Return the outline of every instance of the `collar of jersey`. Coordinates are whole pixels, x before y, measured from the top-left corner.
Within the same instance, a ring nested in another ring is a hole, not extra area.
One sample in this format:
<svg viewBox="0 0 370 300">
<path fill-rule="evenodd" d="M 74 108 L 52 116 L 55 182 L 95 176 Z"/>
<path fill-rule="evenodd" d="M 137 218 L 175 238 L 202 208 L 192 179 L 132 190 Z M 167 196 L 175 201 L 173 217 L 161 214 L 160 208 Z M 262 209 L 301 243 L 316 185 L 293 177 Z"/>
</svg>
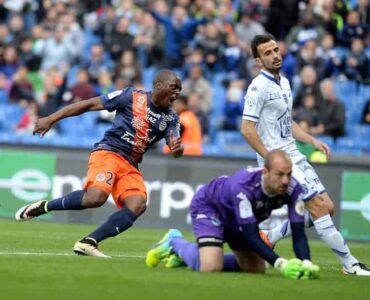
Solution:
<svg viewBox="0 0 370 300">
<path fill-rule="evenodd" d="M 261 70 L 261 74 L 264 76 L 268 79 L 272 81 L 278 85 L 280 86 L 280 81 L 276 80 L 274 76 L 272 74 L 265 70 Z"/>
</svg>

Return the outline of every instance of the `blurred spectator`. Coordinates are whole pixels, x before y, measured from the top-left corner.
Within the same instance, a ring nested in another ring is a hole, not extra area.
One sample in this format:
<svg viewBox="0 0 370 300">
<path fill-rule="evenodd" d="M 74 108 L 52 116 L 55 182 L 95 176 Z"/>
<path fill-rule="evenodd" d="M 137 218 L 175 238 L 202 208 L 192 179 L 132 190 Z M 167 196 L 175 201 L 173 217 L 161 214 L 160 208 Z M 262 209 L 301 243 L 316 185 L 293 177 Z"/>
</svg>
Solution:
<svg viewBox="0 0 370 300">
<path fill-rule="evenodd" d="M 100 73 L 104 71 L 108 71 L 112 72 L 114 64 L 113 63 L 109 58 L 108 55 L 105 55 L 103 45 L 99 44 L 95 44 L 91 47 L 90 51 L 90 55 L 89 56 L 84 58 L 81 64 L 81 67 L 88 70 L 89 76 L 91 81 L 95 84 L 97 83 L 98 79 Z"/>
<path fill-rule="evenodd" d="M 334 48 L 334 37 L 330 34 L 325 34 L 322 39 L 321 44 L 317 49 L 317 52 L 318 56 L 322 58 L 324 62 L 324 72 L 323 77 L 326 78 L 330 77 L 334 75 L 338 75 L 340 64 L 341 66 L 341 57 L 338 52 L 338 50 Z"/>
<path fill-rule="evenodd" d="M 91 98 L 95 95 L 94 91 L 94 87 L 89 83 L 89 75 L 87 70 L 85 69 L 80 69 L 77 74 L 77 81 L 63 96 L 63 101 L 67 104 L 68 104 Z"/>
<path fill-rule="evenodd" d="M 332 0 L 327 0 L 325 1 L 321 1 L 322 7 L 321 5 L 319 13 L 321 17 L 321 22 L 326 32 L 332 35 L 335 41 L 337 37 L 339 32 L 343 31 L 344 22 L 344 18 L 348 11 L 341 9 L 335 4 L 342 1 Z"/>
<path fill-rule="evenodd" d="M 288 48 L 285 42 L 286 41 L 281 40 L 277 42 L 279 43 L 278 44 L 283 61 L 282 62 L 281 73 L 288 78 L 288 80 L 292 83 L 294 75 L 296 74 L 296 59 L 295 57 Z"/>
<path fill-rule="evenodd" d="M 370 22 L 370 9 L 369 0 L 357 0 L 357 4 L 354 6 L 353 10 L 357 11 L 357 12 L 359 16 L 360 24 L 367 26 Z"/>
<path fill-rule="evenodd" d="M 19 46 L 20 42 L 26 37 L 26 30 L 28 30 L 24 27 L 24 23 L 22 18 L 21 15 L 15 14 L 11 16 L 9 22 L 8 20 L 9 32 L 10 34 L 12 39 L 12 43 L 16 45 L 17 46 Z"/>
<path fill-rule="evenodd" d="M 257 22 L 252 19 L 252 12 L 250 11 L 245 11 L 241 13 L 241 17 L 240 22 L 237 23 L 235 27 L 235 31 L 240 43 L 244 50 L 248 49 L 251 42 L 255 35 L 259 34 L 263 34 L 265 33 L 265 29 L 264 28 L 261 24 Z"/>
<path fill-rule="evenodd" d="M 33 132 L 34 126 L 38 118 L 38 110 L 39 112 L 38 104 L 35 102 L 31 102 L 27 104 L 26 109 L 22 115 L 20 120 L 16 126 L 16 133 L 19 134 L 32 134 Z"/>
<path fill-rule="evenodd" d="M 186 96 L 188 96 L 188 106 L 190 110 L 194 112 L 197 117 L 199 121 L 201 126 L 201 130 L 203 137 L 203 141 L 207 141 L 209 138 L 209 115 L 205 113 L 201 110 L 201 100 L 200 96 L 195 92 L 193 92 Z"/>
<path fill-rule="evenodd" d="M 20 66 L 15 73 L 12 78 L 12 84 L 9 93 L 9 97 L 10 101 L 18 103 L 24 106 L 26 101 L 27 102 L 32 102 L 35 100 L 32 83 L 27 79 L 28 71 L 27 67 L 25 66 Z"/>
<path fill-rule="evenodd" d="M 65 91 L 66 87 L 66 80 L 61 79 L 55 72 L 54 70 L 49 70 L 44 76 L 43 82 L 44 84 L 43 94 L 41 94 L 38 100 L 39 106 L 39 116 L 42 117 L 48 116 L 56 111 L 61 107 L 63 103 L 62 101 L 63 97 L 62 97 Z"/>
<path fill-rule="evenodd" d="M 77 49 L 68 36 L 65 35 L 65 31 L 62 26 L 58 26 L 53 33 L 51 37 L 44 39 L 37 44 L 37 48 L 35 48 L 35 53 L 41 56 L 42 58 L 41 66 L 42 70 L 46 71 L 51 68 L 55 67 L 60 68 L 66 66 L 70 66 L 70 64 L 77 53 L 76 51 Z"/>
<path fill-rule="evenodd" d="M 0 72 L 5 74 L 8 78 L 11 78 L 15 73 L 17 69 L 20 65 L 20 61 L 17 49 L 14 45 L 7 45 L 4 50 L 3 59 L 0 63 Z"/>
<path fill-rule="evenodd" d="M 316 127 L 318 125 L 319 119 L 319 111 L 315 103 L 315 98 L 314 96 L 310 94 L 306 94 L 303 99 L 303 106 L 298 107 L 294 114 L 294 120 L 299 124 L 301 128 L 307 132 L 310 132 L 312 127 Z"/>
<path fill-rule="evenodd" d="M 33 42 L 31 37 L 27 37 L 21 41 L 20 48 L 20 52 L 19 50 L 20 55 L 21 63 L 27 66 L 27 68 L 31 71 L 38 71 L 40 67 L 41 59 L 41 57 L 37 55 L 33 52 Z"/>
<path fill-rule="evenodd" d="M 185 58 L 185 63 L 182 68 L 183 78 L 188 78 L 190 73 L 190 69 L 194 66 L 199 66 L 202 70 L 203 74 L 207 74 L 207 69 L 202 49 L 196 48 L 188 54 Z"/>
<path fill-rule="evenodd" d="M 221 59 L 224 73 L 225 71 L 228 79 L 237 79 L 242 78 L 246 80 L 250 77 L 249 76 L 246 66 L 246 57 L 243 50 L 239 45 L 238 36 L 233 32 L 227 34 L 226 42 L 226 46 L 224 48 L 221 52 Z"/>
<path fill-rule="evenodd" d="M 364 45 L 362 40 L 358 38 L 354 38 L 351 42 L 351 48 L 349 52 L 345 56 L 342 65 L 343 72 L 347 79 L 354 80 L 358 82 L 369 84 L 370 83 L 369 64 L 369 59 L 366 54 L 364 50 Z"/>
<path fill-rule="evenodd" d="M 5 74 L 1 73 L 0 74 L 0 103 L 7 103 L 9 99 L 9 94 L 10 84 L 11 86 L 10 80 L 8 80 Z"/>
<path fill-rule="evenodd" d="M 138 26 L 136 34 L 133 42 L 137 50 L 138 56 L 139 61 L 141 68 L 145 68 L 160 61 L 163 56 L 163 50 L 164 34 L 151 14 L 145 12 L 142 21 Z"/>
<path fill-rule="evenodd" d="M 141 82 L 141 71 L 140 66 L 135 58 L 134 53 L 134 52 L 130 50 L 125 50 L 121 55 L 118 64 L 117 63 L 116 75 L 122 77 L 125 81 L 127 86 L 128 85 L 134 85 Z"/>
<path fill-rule="evenodd" d="M 98 82 L 95 89 L 95 94 L 98 95 L 102 95 L 107 94 L 115 90 L 114 87 L 114 83 L 113 85 L 112 78 L 110 72 L 106 71 L 102 71 L 99 75 Z"/>
<path fill-rule="evenodd" d="M 178 115 L 180 120 L 181 129 L 180 130 L 181 140 L 184 147 L 184 155 L 202 155 L 202 136 L 201 127 L 198 119 L 194 112 L 191 111 L 188 106 L 188 100 L 187 96 L 180 95 L 176 101 L 172 104 L 173 108 Z M 167 145 L 166 144 L 163 149 L 163 153 L 171 153 Z"/>
<path fill-rule="evenodd" d="M 59 24 L 61 24 L 65 30 L 65 34 L 70 41 L 72 42 L 76 49 L 76 53 L 81 53 L 82 50 L 85 43 L 85 36 L 79 24 L 76 20 L 76 16 L 74 11 L 73 10 L 69 10 L 64 14 L 60 16 Z"/>
<path fill-rule="evenodd" d="M 128 32 L 129 24 L 130 21 L 126 18 L 122 17 L 118 19 L 111 37 L 111 41 L 110 42 L 105 44 L 106 48 L 109 52 L 111 55 L 113 59 L 118 59 L 122 53 L 124 51 L 128 50 L 132 50 L 134 49 L 133 45 L 134 37 Z"/>
<path fill-rule="evenodd" d="M 227 89 L 224 109 L 223 114 L 223 124 L 222 129 L 229 130 L 239 130 L 241 118 L 243 112 L 244 104 L 243 98 L 244 92 L 244 81 L 240 80 L 231 80 Z"/>
<path fill-rule="evenodd" d="M 320 86 L 322 94 L 323 100 L 324 100 L 319 109 L 319 124 L 316 126 L 311 128 L 311 134 L 316 135 L 329 135 L 335 138 L 345 135 L 345 109 L 344 105 L 340 100 L 336 98 L 332 81 L 330 79 L 326 79 L 322 81 Z"/>
<path fill-rule="evenodd" d="M 167 14 L 168 8 L 165 1 L 157 1 L 154 10 L 150 11 L 153 17 L 164 26 L 165 34 L 165 59 L 163 63 L 163 67 L 173 68 L 177 68 L 181 67 L 183 59 L 183 51 L 184 47 L 193 37 L 196 31 L 197 26 L 206 22 L 205 16 L 199 20 L 194 19 L 189 16 L 185 8 L 181 6 L 174 6 L 171 16 Z"/>
<path fill-rule="evenodd" d="M 108 45 L 112 44 L 112 39 L 116 22 L 116 13 L 114 7 L 110 6 L 105 6 L 104 8 L 102 17 L 99 23 L 95 32 L 95 33 L 99 35 L 104 45 Z"/>
<path fill-rule="evenodd" d="M 183 93 L 187 95 L 191 93 L 191 92 L 195 92 L 200 95 L 201 103 L 201 109 L 204 113 L 208 113 L 211 108 L 212 94 L 212 88 L 210 84 L 203 76 L 201 68 L 198 66 L 193 66 L 190 70 L 190 77 L 183 81 L 182 88 Z"/>
<path fill-rule="evenodd" d="M 310 9 L 306 9 L 308 10 L 304 11 L 299 24 L 293 27 L 289 32 L 287 38 L 286 36 L 286 41 L 291 50 L 296 51 L 308 40 L 314 40 L 318 44 L 320 43 L 321 39 L 325 32 L 321 25 L 320 25 L 315 21 L 313 13 Z"/>
<path fill-rule="evenodd" d="M 9 32 L 8 26 L 5 24 L 0 24 L 0 44 L 6 45 L 10 43 L 12 39 L 12 38 Z"/>
<path fill-rule="evenodd" d="M 301 48 L 299 52 L 297 54 L 296 62 L 298 70 L 298 73 L 304 67 L 308 65 L 313 67 L 316 72 L 318 82 L 319 81 L 324 78 L 325 66 L 324 59 L 321 57 L 317 55 L 317 46 L 315 40 L 307 40 Z"/>
<path fill-rule="evenodd" d="M 318 107 L 322 104 L 322 99 L 319 85 L 317 79 L 317 75 L 315 69 L 311 66 L 306 66 L 301 70 L 300 75 L 300 83 L 298 89 L 294 98 L 293 107 L 296 108 L 303 105 L 303 99 L 305 95 L 309 94 L 314 96 L 316 106 Z"/>
<path fill-rule="evenodd" d="M 370 124 L 370 99 L 368 100 L 367 100 L 365 104 L 362 112 L 361 123 L 364 124 Z"/>
<path fill-rule="evenodd" d="M 350 47 L 353 40 L 357 38 L 360 39 L 364 40 L 365 37 L 367 32 L 365 26 L 360 23 L 360 17 L 358 12 L 356 11 L 350 11 L 346 19 L 346 22 L 341 32 L 339 32 L 338 37 L 338 42 L 342 45 L 346 47 Z"/>
<path fill-rule="evenodd" d="M 208 23 L 204 26 L 204 30 L 195 36 L 195 47 L 201 49 L 203 53 L 206 67 L 208 72 L 209 71 L 212 73 L 216 72 L 220 70 L 219 61 L 219 50 L 224 41 L 224 36 L 219 30 L 215 23 Z"/>
</svg>

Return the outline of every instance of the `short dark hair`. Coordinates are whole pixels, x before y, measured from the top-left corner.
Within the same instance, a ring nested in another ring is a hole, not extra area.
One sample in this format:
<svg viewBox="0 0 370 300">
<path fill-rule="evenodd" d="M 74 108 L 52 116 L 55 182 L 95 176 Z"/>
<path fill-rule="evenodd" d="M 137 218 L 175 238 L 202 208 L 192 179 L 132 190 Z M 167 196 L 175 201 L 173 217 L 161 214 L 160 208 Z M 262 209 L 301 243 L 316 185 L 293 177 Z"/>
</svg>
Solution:
<svg viewBox="0 0 370 300">
<path fill-rule="evenodd" d="M 252 54 L 254 58 L 258 58 L 259 56 L 258 49 L 257 49 L 259 45 L 266 43 L 272 40 L 275 40 L 275 38 L 273 35 L 269 34 L 264 34 L 262 35 L 256 35 L 253 39 L 251 43 Z"/>
</svg>

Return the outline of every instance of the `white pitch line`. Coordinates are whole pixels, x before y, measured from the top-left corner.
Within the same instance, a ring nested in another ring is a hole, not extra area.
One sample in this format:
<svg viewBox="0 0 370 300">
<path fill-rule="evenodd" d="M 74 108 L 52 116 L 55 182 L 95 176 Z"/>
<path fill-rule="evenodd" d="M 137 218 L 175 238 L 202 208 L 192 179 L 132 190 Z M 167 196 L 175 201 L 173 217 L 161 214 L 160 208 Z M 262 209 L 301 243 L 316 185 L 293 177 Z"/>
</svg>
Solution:
<svg viewBox="0 0 370 300">
<path fill-rule="evenodd" d="M 77 256 L 77 255 L 73 253 L 53 252 L 7 252 L 3 251 L 5 252 L 0 252 L 0 256 Z M 137 255 L 117 254 L 113 254 L 112 257 L 115 258 L 137 259 L 141 259 L 145 258 L 145 256 Z"/>
</svg>

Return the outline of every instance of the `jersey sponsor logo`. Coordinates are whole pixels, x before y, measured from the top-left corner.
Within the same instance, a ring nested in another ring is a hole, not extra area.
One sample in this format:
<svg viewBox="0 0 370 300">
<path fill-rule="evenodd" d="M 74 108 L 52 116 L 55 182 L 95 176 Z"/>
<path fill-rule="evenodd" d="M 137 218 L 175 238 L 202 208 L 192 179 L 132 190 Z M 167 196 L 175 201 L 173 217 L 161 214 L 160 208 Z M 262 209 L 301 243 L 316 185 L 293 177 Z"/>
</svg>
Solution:
<svg viewBox="0 0 370 300">
<path fill-rule="evenodd" d="M 145 124 L 145 122 L 142 117 L 135 117 L 137 116 L 133 117 L 132 121 L 131 122 L 132 126 L 137 130 L 139 130 L 143 128 Z"/>
<path fill-rule="evenodd" d="M 127 131 L 120 138 L 129 143 L 135 147 L 135 151 L 139 152 L 140 153 L 145 153 L 146 149 L 146 145 L 151 143 L 155 140 L 157 136 L 155 134 L 153 137 L 149 138 L 149 136 L 145 136 L 135 135 Z M 151 129 L 147 130 L 150 131 L 150 130 Z"/>
<path fill-rule="evenodd" d="M 159 129 L 160 131 L 164 131 L 167 127 L 167 123 L 163 121 L 162 120 L 159 124 Z"/>
<path fill-rule="evenodd" d="M 107 94 L 108 99 L 110 100 L 122 94 L 122 90 L 118 90 L 114 91 L 110 93 Z"/>
<path fill-rule="evenodd" d="M 291 137 L 292 133 L 291 116 L 289 108 L 284 112 L 284 114 L 278 118 L 280 129 L 281 138 L 286 138 Z"/>
<path fill-rule="evenodd" d="M 296 201 L 295 207 L 295 211 L 298 215 L 303 216 L 304 214 L 304 212 L 305 206 L 303 201 L 298 201 L 297 203 Z"/>
<path fill-rule="evenodd" d="M 251 204 L 247 197 L 245 193 L 240 192 L 236 197 L 241 200 L 239 203 L 239 212 L 240 216 L 242 219 L 246 219 L 253 216 L 253 212 Z"/>
<path fill-rule="evenodd" d="M 137 92 L 133 92 L 133 101 L 132 106 L 133 118 L 137 120 L 141 119 L 143 121 L 138 122 L 139 127 L 135 129 L 135 133 L 133 143 L 132 142 L 133 147 L 132 151 L 133 159 L 136 160 L 140 159 L 140 156 L 146 151 L 147 147 L 149 132 L 149 124 L 147 116 L 147 106 L 146 95 Z M 125 137 L 128 138 L 128 136 Z"/>
<path fill-rule="evenodd" d="M 207 219 L 208 217 L 204 214 L 198 214 L 196 217 L 197 220 L 202 219 Z"/>
<path fill-rule="evenodd" d="M 96 175 L 96 180 L 99 182 L 103 182 L 106 178 L 106 177 L 104 173 L 100 173 Z"/>
</svg>

